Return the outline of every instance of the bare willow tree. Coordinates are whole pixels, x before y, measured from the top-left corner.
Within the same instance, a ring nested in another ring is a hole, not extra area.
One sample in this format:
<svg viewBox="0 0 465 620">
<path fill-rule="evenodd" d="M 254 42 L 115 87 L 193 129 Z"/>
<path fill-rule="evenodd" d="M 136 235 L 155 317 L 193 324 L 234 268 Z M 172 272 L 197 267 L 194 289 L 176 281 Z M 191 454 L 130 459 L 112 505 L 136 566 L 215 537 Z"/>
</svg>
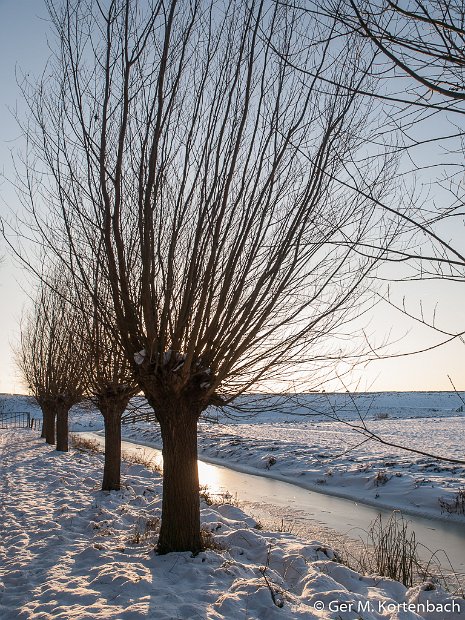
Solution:
<svg viewBox="0 0 465 620">
<path fill-rule="evenodd" d="M 88 363 L 85 370 L 85 393 L 101 413 L 104 419 L 105 441 L 104 468 L 102 486 L 102 490 L 119 490 L 121 483 L 121 422 L 122 416 L 131 398 L 138 391 L 131 364 L 120 343 L 119 335 L 111 316 L 111 303 L 105 303 L 106 314 L 101 313 L 102 304 L 96 304 L 84 289 L 79 296 L 79 302 L 81 329 L 85 347 L 88 353 L 87 357 Z M 99 272 L 97 267 L 94 272 L 95 286 L 99 287 Z M 105 300 L 104 295 L 99 294 L 100 303 Z"/>
<path fill-rule="evenodd" d="M 312 373 L 328 359 L 334 364 L 343 357 L 344 344 L 330 337 L 364 304 L 364 283 L 397 231 L 397 222 L 388 223 L 377 210 L 376 201 L 386 196 L 394 164 L 376 157 L 371 110 L 356 94 L 367 73 L 357 39 L 340 41 L 331 22 L 305 17 L 295 8 L 262 1 L 224 1 L 195 0 L 189 3 L 118 0 L 106 2 L 47 2 L 57 38 L 56 51 L 39 86 L 23 85 L 32 116 L 25 128 L 30 150 L 24 193 L 38 243 L 60 259 L 90 291 L 93 283 L 83 256 L 104 254 L 100 271 L 111 292 L 111 303 L 121 340 L 139 386 L 156 413 L 161 428 L 164 465 L 162 519 L 158 552 L 201 550 L 197 460 L 197 421 L 208 405 L 229 402 L 237 395 L 297 380 L 311 386 Z M 317 79 L 310 82 L 281 59 L 290 56 L 318 74 L 336 77 L 345 84 L 322 88 Z M 365 195 L 348 190 L 338 179 L 363 179 Z M 313 33 L 310 47 L 302 36 Z"/>
<path fill-rule="evenodd" d="M 16 360 L 24 382 L 42 409 L 44 434 L 47 443 L 55 444 L 58 451 L 68 451 L 68 415 L 70 408 L 81 400 L 84 386 L 83 380 L 86 362 L 79 331 L 79 324 L 76 314 L 66 301 L 62 287 L 52 289 L 41 285 L 30 308 L 23 317 L 21 328 L 20 344 L 16 353 Z"/>
</svg>

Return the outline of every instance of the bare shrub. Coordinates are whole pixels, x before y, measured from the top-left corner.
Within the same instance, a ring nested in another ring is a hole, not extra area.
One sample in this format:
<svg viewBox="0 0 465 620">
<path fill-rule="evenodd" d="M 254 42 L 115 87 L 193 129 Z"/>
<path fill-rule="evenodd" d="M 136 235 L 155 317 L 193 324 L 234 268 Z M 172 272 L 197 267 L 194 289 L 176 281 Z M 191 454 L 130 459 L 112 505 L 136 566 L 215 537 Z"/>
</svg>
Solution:
<svg viewBox="0 0 465 620">
<path fill-rule="evenodd" d="M 390 476 L 383 471 L 378 471 L 375 476 L 374 482 L 376 487 L 383 486 L 390 480 Z"/>
<path fill-rule="evenodd" d="M 416 541 L 415 532 L 409 529 L 409 523 L 398 510 L 391 514 L 387 522 L 383 522 L 381 515 L 372 523 L 367 534 L 367 540 L 362 542 L 362 548 L 348 553 L 346 544 L 343 548 L 343 553 L 336 559 L 355 570 L 364 574 L 378 574 L 402 582 L 406 587 L 425 582 L 427 589 L 434 590 L 438 585 L 455 595 L 462 596 L 464 591 L 461 577 L 453 567 L 447 555 L 442 551 L 434 552 Z M 430 558 L 427 562 L 420 560 L 419 553 L 420 548 L 430 554 Z M 440 556 L 445 556 L 445 560 L 440 561 Z"/>
<path fill-rule="evenodd" d="M 267 574 L 267 571 L 270 565 L 271 553 L 271 543 L 268 549 L 266 565 L 259 568 L 259 570 L 263 577 L 266 585 L 270 593 L 273 604 L 279 608 L 283 608 L 285 601 L 285 591 L 280 587 L 273 583 L 269 578 Z"/>
<path fill-rule="evenodd" d="M 266 469 L 270 469 L 272 466 L 276 464 L 277 460 L 274 456 L 269 456 L 267 459 L 266 465 Z"/>
<path fill-rule="evenodd" d="M 205 528 L 201 528 L 200 533 L 202 544 L 202 549 L 205 550 L 209 549 L 215 551 L 222 551 L 226 550 L 226 547 L 215 540 L 213 533 L 209 530 Z"/>
<path fill-rule="evenodd" d="M 254 528 L 260 530 L 264 529 L 268 531 L 275 532 L 292 534 L 299 535 L 299 531 L 297 530 L 295 521 L 289 521 L 283 518 L 279 521 L 273 520 L 258 520 Z"/>
<path fill-rule="evenodd" d="M 150 518 L 144 521 L 138 521 L 128 539 L 128 543 L 134 545 L 151 542 L 152 544 L 159 532 L 160 526 L 160 519 L 156 517 Z"/>
<path fill-rule="evenodd" d="M 441 508 L 441 513 L 446 512 L 450 514 L 458 514 L 465 515 L 465 487 L 459 489 L 457 493 L 452 499 L 444 498 L 440 497 L 438 500 Z"/>
</svg>

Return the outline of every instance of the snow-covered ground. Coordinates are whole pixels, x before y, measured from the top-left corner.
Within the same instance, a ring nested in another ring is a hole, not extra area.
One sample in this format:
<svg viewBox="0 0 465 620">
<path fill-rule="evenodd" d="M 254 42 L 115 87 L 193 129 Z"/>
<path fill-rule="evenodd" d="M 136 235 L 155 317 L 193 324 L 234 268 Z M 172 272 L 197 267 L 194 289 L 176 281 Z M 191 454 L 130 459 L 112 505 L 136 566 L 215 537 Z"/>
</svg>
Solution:
<svg viewBox="0 0 465 620">
<path fill-rule="evenodd" d="M 363 576 L 335 561 L 332 551 L 315 541 L 305 543 L 286 533 L 265 532 L 254 528 L 255 522 L 238 508 L 228 505 L 202 507 L 203 528 L 212 535 L 215 548 L 193 557 L 189 552 L 157 556 L 152 552 L 160 516 L 160 475 L 139 465 L 124 465 L 125 489 L 119 492 L 103 493 L 99 489 L 102 472 L 102 456 L 74 451 L 59 453 L 39 439 L 34 430 L 0 430 L 0 488 L 2 557 L 0 564 L 0 616 L 2 620 L 25 619 L 115 619 L 230 619 L 327 618 L 344 620 L 389 618 L 399 620 L 426 618 L 457 620 L 465 615 L 464 601 L 451 598 L 438 587 L 424 585 L 408 589 L 397 582 L 377 576 Z"/>
</svg>

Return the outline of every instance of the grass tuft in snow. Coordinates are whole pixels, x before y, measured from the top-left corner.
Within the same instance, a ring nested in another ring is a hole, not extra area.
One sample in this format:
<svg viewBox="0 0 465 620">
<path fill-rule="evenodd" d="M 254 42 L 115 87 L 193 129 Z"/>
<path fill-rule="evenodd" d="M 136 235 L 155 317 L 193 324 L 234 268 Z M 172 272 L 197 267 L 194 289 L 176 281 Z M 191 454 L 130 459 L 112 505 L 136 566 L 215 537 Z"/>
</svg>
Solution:
<svg viewBox="0 0 465 620">
<path fill-rule="evenodd" d="M 383 521 L 381 514 L 373 521 L 367 533 L 367 540 L 362 542 L 362 549 L 358 557 L 352 557 L 350 561 L 344 560 L 347 565 L 364 574 L 376 574 L 399 581 L 408 587 L 412 586 L 421 570 L 421 565 L 418 552 L 419 546 L 414 531 L 409 530 L 409 523 L 399 511 L 394 511 L 387 521 Z"/>
<path fill-rule="evenodd" d="M 89 438 L 82 437 L 76 434 L 70 434 L 70 442 L 72 447 L 80 451 L 91 452 L 97 453 L 101 451 L 99 445 L 97 441 Z"/>
<path fill-rule="evenodd" d="M 140 465 L 152 471 L 162 474 L 163 470 L 159 463 L 157 461 L 155 457 L 152 457 L 144 451 L 140 452 L 130 452 L 122 451 L 122 460 L 127 463 L 131 465 Z"/>
<path fill-rule="evenodd" d="M 157 461 L 155 457 L 151 457 L 146 451 L 136 452 L 128 452 L 123 450 L 121 456 L 123 462 L 132 465 L 140 465 L 152 471 L 162 474 L 162 468 Z M 78 434 L 70 434 L 70 442 L 72 447 L 80 451 L 84 451 L 96 453 L 104 453 L 104 448 L 99 443 L 99 442 L 90 438 L 83 437 Z"/>
<path fill-rule="evenodd" d="M 225 505 L 238 506 L 237 496 L 236 499 L 231 493 L 227 492 L 216 493 L 212 493 L 208 485 L 201 485 L 199 488 L 199 494 L 200 500 L 204 502 L 208 506 L 221 506 Z"/>
<path fill-rule="evenodd" d="M 409 521 L 405 520 L 400 511 L 394 511 L 387 522 L 383 522 L 381 515 L 372 523 L 367 533 L 367 539 L 362 542 L 362 548 L 354 553 L 348 553 L 346 547 L 342 556 L 338 554 L 334 559 L 365 575 L 375 574 L 399 581 L 408 587 L 426 582 L 431 590 L 439 586 L 445 590 L 464 598 L 464 590 L 460 576 L 454 569 L 447 555 L 444 551 L 433 552 L 417 542 L 414 531 L 409 529 Z M 430 555 L 429 562 L 421 561 L 419 554 L 420 548 L 425 549 Z M 440 567 L 448 565 L 449 569 L 445 571 Z M 445 555 L 445 560 L 439 561 L 441 555 Z"/>
<path fill-rule="evenodd" d="M 283 518 L 282 517 L 280 524 L 275 527 L 276 531 L 283 533 L 295 534 L 296 532 L 296 525 L 294 521 L 287 521 Z"/>
</svg>

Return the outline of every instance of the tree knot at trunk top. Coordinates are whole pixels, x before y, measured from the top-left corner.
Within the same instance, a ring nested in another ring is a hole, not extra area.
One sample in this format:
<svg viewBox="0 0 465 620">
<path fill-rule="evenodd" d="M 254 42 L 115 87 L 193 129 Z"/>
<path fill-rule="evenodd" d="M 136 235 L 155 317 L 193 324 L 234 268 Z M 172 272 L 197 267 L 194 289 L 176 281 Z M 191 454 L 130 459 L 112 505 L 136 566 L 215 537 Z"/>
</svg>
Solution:
<svg viewBox="0 0 465 620">
<path fill-rule="evenodd" d="M 158 401 L 157 409 L 165 406 L 167 402 L 185 401 L 191 405 L 202 410 L 207 406 L 212 396 L 216 381 L 216 376 L 207 361 L 201 357 L 190 359 L 185 353 L 170 348 L 162 353 L 149 354 L 145 348 L 133 355 L 138 369 L 137 373 L 140 387 L 145 393 L 150 392 L 154 400 Z"/>
</svg>

